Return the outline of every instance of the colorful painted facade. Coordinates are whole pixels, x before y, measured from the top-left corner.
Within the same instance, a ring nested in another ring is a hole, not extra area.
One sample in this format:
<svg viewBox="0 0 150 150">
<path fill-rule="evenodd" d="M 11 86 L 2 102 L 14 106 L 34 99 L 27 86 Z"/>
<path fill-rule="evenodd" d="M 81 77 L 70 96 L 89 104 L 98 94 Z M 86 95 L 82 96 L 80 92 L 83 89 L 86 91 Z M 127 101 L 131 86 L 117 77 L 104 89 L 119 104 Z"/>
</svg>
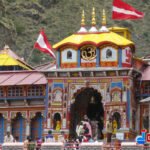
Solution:
<svg viewBox="0 0 150 150">
<path fill-rule="evenodd" d="M 57 55 L 56 66 L 53 64 L 42 65 L 36 68 L 38 72 L 25 63 L 18 61 L 5 48 L 0 55 L 0 57 L 4 58 L 4 52 L 13 62 L 5 64 L 7 61 L 0 62 L 0 68 L 6 67 L 0 71 L 0 135 L 0 142 L 3 142 L 3 135 L 9 130 L 19 141 L 23 141 L 27 135 L 31 135 L 33 139 L 47 135 L 48 130 L 53 130 L 53 134 L 57 137 L 61 130 L 65 132 L 66 137 L 75 137 L 75 130 L 78 123 L 87 115 L 93 125 L 93 129 L 96 122 L 98 126 L 99 139 L 103 139 L 105 137 L 107 120 L 111 117 L 113 120 L 113 134 L 122 133 L 125 140 L 134 139 L 141 129 L 148 127 L 149 126 L 143 126 L 142 113 L 148 114 L 149 110 L 149 106 L 145 104 L 139 104 L 141 99 L 148 97 L 150 90 L 148 88 L 147 95 L 143 95 L 147 89 L 147 83 L 149 85 L 149 77 L 146 81 L 142 82 L 142 91 L 141 88 L 141 75 L 143 78 L 142 67 L 146 65 L 147 69 L 148 64 L 143 61 L 133 57 L 135 50 L 135 46 L 131 39 L 130 32 L 125 28 L 114 27 L 110 28 L 106 28 L 106 18 L 103 11 L 102 24 L 99 30 L 96 26 L 95 11 L 93 8 L 92 17 L 92 27 L 86 30 L 84 18 L 84 12 L 82 15 L 81 27 L 79 31 L 57 43 L 53 47 L 55 50 Z M 10 71 L 10 64 L 13 71 Z"/>
<path fill-rule="evenodd" d="M 84 115 L 87 115 L 90 120 L 98 122 L 99 134 L 104 133 L 98 137 L 102 139 L 105 134 L 106 123 L 110 116 L 113 120 L 114 134 L 117 132 L 122 133 L 125 139 L 134 139 L 139 129 L 137 111 L 138 113 L 138 101 L 135 97 L 135 84 L 141 75 L 140 71 L 133 67 L 135 49 L 134 44 L 131 40 L 130 32 L 125 28 L 114 27 L 108 29 L 106 26 L 106 21 L 105 14 L 103 14 L 102 27 L 99 29 L 96 28 L 95 13 L 93 9 L 92 16 L 92 27 L 88 30 L 86 29 L 84 21 L 84 12 L 82 15 L 81 27 L 78 32 L 64 39 L 53 46 L 56 51 L 57 57 L 57 69 L 53 69 L 41 70 L 46 76 L 48 80 L 49 90 L 48 115 L 46 127 L 47 130 L 52 129 L 54 130 L 54 134 L 59 134 L 58 130 L 63 130 L 71 137 L 75 137 L 75 129 L 78 123 L 83 119 Z M 58 124 L 59 128 L 56 128 Z"/>
</svg>

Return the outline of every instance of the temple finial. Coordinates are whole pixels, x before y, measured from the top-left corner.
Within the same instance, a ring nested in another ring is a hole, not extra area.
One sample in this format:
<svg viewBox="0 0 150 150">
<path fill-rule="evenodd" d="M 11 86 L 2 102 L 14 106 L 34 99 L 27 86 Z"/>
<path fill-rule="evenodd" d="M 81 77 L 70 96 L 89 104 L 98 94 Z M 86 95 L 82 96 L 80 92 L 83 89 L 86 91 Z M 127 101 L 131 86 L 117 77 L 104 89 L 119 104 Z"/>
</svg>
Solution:
<svg viewBox="0 0 150 150">
<path fill-rule="evenodd" d="M 106 16 L 105 9 L 103 9 L 102 20 L 102 26 L 106 26 Z"/>
<path fill-rule="evenodd" d="M 8 45 L 5 45 L 4 48 L 4 50 L 9 50 L 10 49 Z"/>
<path fill-rule="evenodd" d="M 85 26 L 85 14 L 83 9 L 81 19 L 81 25 L 82 27 Z"/>
<path fill-rule="evenodd" d="M 98 31 L 96 27 L 96 19 L 95 12 L 95 8 L 93 6 L 92 13 L 92 26 L 89 30 L 89 32 L 97 32 Z"/>
<path fill-rule="evenodd" d="M 95 9 L 95 7 L 93 7 L 92 14 L 92 26 L 95 26 L 96 24 Z"/>
<path fill-rule="evenodd" d="M 3 49 L 2 51 L 1 49 L 1 53 L 7 54 L 8 53 L 10 49 L 8 45 L 5 44 L 4 48 Z"/>
<path fill-rule="evenodd" d="M 100 29 L 98 30 L 101 32 L 109 32 L 109 30 L 106 26 L 106 17 L 105 10 L 103 8 L 102 19 L 102 25 Z"/>
<path fill-rule="evenodd" d="M 85 32 L 83 33 L 87 32 L 87 29 L 85 27 L 85 14 L 83 9 L 81 17 L 81 26 L 78 32 L 79 33 Z"/>
</svg>

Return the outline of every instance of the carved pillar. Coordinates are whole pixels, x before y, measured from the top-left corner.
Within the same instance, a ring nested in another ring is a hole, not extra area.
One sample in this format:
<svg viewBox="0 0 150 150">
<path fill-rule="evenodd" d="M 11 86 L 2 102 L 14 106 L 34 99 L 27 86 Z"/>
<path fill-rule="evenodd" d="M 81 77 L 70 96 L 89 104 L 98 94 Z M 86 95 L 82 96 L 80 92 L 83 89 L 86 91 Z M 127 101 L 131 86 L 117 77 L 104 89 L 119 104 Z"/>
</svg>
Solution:
<svg viewBox="0 0 150 150">
<path fill-rule="evenodd" d="M 7 126 L 6 131 L 11 132 L 12 131 L 11 120 L 8 120 L 7 122 Z"/>
<path fill-rule="evenodd" d="M 26 123 L 26 130 L 25 135 L 28 136 L 30 135 L 30 129 L 31 123 L 30 125 L 31 121 L 32 120 L 28 120 Z"/>
<path fill-rule="evenodd" d="M 59 69 L 61 64 L 60 59 L 60 50 L 58 50 L 57 53 L 57 59 L 56 57 L 57 61 L 57 66 Z"/>
<path fill-rule="evenodd" d="M 77 52 L 78 54 L 77 58 L 78 62 L 77 67 L 80 67 L 81 65 L 81 57 L 80 50 L 79 48 Z"/>
<path fill-rule="evenodd" d="M 48 118 L 47 121 L 47 128 L 51 128 L 51 118 Z"/>
<path fill-rule="evenodd" d="M 96 56 L 97 54 L 96 59 L 96 67 L 99 67 L 100 65 L 100 51 L 97 47 L 96 52 Z"/>
<path fill-rule="evenodd" d="M 118 66 L 121 67 L 122 67 L 122 49 L 119 48 L 118 50 L 119 54 L 119 58 L 118 56 L 119 59 L 118 62 Z"/>
</svg>

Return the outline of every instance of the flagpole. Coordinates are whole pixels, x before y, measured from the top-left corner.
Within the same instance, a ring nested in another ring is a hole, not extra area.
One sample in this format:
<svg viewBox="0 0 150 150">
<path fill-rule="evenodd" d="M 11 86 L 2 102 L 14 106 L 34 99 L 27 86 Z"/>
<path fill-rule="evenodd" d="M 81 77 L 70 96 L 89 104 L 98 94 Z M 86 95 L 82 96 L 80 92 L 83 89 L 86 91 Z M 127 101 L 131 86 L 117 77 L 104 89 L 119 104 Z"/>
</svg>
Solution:
<svg viewBox="0 0 150 150">
<path fill-rule="evenodd" d="M 34 48 L 33 47 L 26 61 L 28 64 L 30 59 L 30 58 L 33 52 Z"/>
<path fill-rule="evenodd" d="M 33 52 L 34 48 L 33 47 L 28 58 L 26 61 L 28 64 L 29 62 L 29 61 Z M 52 63 L 56 62 L 56 58 L 55 60 L 52 56 L 51 59 L 52 57 Z"/>
</svg>

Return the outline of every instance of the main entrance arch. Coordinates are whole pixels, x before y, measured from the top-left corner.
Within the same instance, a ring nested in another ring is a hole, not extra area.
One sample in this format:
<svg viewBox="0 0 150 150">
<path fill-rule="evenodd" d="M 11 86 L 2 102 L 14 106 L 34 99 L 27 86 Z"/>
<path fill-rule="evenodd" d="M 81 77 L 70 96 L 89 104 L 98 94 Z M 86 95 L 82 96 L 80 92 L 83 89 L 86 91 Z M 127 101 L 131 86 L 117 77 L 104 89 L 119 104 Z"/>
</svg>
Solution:
<svg viewBox="0 0 150 150">
<path fill-rule="evenodd" d="M 94 121 L 98 123 L 99 134 L 99 138 L 103 138 L 102 135 L 103 124 L 104 112 L 103 106 L 101 100 L 102 100 L 102 96 L 101 95 L 98 91 L 93 88 L 87 87 L 89 88 L 82 88 L 79 90 L 74 94 L 75 100 L 73 104 L 71 104 L 70 116 L 70 135 L 71 137 L 75 137 L 76 135 L 76 131 L 75 131 L 77 124 L 83 120 L 84 115 L 87 115 L 91 122 L 95 122 Z"/>
</svg>

